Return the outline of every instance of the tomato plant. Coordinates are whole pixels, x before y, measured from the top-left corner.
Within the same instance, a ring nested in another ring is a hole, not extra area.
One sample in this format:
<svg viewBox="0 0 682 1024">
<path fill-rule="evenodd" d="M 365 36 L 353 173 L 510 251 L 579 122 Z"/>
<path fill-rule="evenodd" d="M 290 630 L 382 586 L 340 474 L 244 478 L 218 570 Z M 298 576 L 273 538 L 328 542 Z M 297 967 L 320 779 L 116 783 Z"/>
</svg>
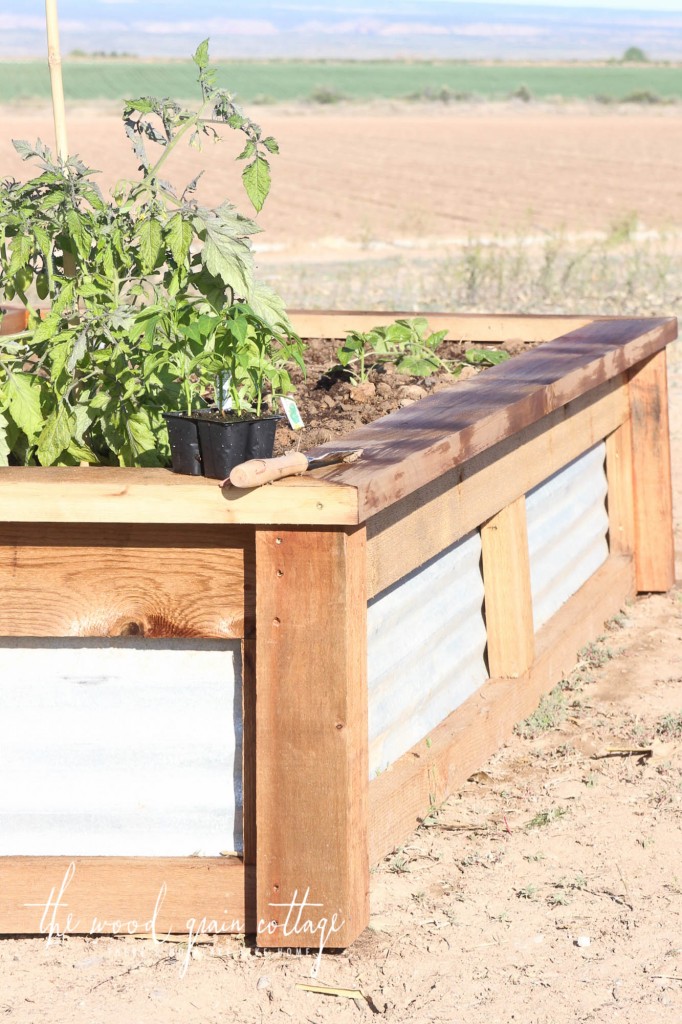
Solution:
<svg viewBox="0 0 682 1024">
<path fill-rule="evenodd" d="M 0 185 L 0 300 L 20 300 L 29 310 L 29 330 L 21 334 L 0 337 L 0 464 L 70 465 L 82 462 L 145 465 L 167 465 L 170 451 L 162 411 L 191 411 L 207 403 L 216 372 L 228 373 L 233 408 L 261 413 L 266 396 L 291 390 L 287 368 L 294 362 L 302 365 L 302 341 L 292 332 L 280 297 L 254 279 L 251 238 L 260 228 L 228 201 L 209 209 L 196 200 L 197 177 L 180 190 L 164 178 L 167 162 L 183 139 L 196 147 L 224 126 L 244 137 L 237 159 L 245 161 L 242 180 L 246 196 L 259 213 L 270 190 L 270 157 L 278 152 L 278 143 L 238 109 L 231 94 L 217 87 L 205 40 L 194 54 L 201 99 L 196 109 L 184 109 L 171 100 L 141 97 L 125 104 L 123 125 L 139 162 L 139 179 L 120 182 L 107 200 L 96 183 L 95 172 L 76 157 L 56 159 L 44 144 L 13 143 L 24 159 L 38 163 L 40 173 L 23 183 L 8 179 Z M 47 312 L 41 312 L 34 297 L 49 304 Z"/>
</svg>

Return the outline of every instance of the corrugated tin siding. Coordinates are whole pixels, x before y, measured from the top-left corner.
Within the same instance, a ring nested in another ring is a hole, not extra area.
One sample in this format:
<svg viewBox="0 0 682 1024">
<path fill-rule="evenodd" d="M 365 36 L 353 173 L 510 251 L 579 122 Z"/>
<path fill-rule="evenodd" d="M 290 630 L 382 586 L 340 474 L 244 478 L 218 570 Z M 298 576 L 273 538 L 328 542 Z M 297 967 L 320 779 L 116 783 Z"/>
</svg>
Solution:
<svg viewBox="0 0 682 1024">
<path fill-rule="evenodd" d="M 565 601 L 575 593 L 604 562 L 608 555 L 608 518 L 606 509 L 607 481 L 605 471 L 605 445 L 601 442 L 528 493 L 526 502 L 534 623 L 536 630 L 549 620 Z"/>
<path fill-rule="evenodd" d="M 93 641 L 0 639 L 0 750 L 2 754 L 2 782 L 0 786 L 0 855 L 111 855 L 162 856 L 213 855 L 242 848 L 242 758 L 241 663 L 239 642 L 187 641 Z"/>
<path fill-rule="evenodd" d="M 435 558 L 378 595 L 370 602 L 368 610 L 369 750 L 370 777 L 399 758 L 482 685 L 488 675 L 484 660 L 486 635 L 482 612 L 483 584 L 480 567 L 481 547 L 479 533 L 467 536 Z"/>
</svg>

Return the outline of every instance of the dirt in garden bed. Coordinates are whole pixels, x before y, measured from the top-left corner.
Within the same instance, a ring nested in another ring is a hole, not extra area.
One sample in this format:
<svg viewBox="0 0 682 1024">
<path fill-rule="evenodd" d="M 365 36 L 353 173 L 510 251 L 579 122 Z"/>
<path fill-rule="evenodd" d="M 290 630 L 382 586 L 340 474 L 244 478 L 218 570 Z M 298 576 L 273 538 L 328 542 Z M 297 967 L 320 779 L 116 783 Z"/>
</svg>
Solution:
<svg viewBox="0 0 682 1024">
<path fill-rule="evenodd" d="M 428 396 L 457 386 L 459 382 L 478 375 L 486 367 L 462 365 L 454 376 L 443 368 L 427 377 L 397 373 L 393 364 L 380 364 L 369 371 L 367 380 L 359 383 L 353 381 L 351 372 L 338 365 L 337 351 L 341 345 L 340 340 L 314 339 L 309 341 L 306 353 L 306 375 L 297 369 L 291 375 L 296 389 L 294 397 L 306 426 L 303 430 L 293 431 L 284 418 L 278 426 L 274 454 L 278 455 L 293 449 L 304 451 L 349 433 L 364 425 L 417 402 Z M 501 349 L 514 356 L 530 346 L 515 339 L 496 346 L 451 342 L 444 342 L 438 349 L 439 357 L 450 362 L 461 359 L 468 348 Z"/>
</svg>

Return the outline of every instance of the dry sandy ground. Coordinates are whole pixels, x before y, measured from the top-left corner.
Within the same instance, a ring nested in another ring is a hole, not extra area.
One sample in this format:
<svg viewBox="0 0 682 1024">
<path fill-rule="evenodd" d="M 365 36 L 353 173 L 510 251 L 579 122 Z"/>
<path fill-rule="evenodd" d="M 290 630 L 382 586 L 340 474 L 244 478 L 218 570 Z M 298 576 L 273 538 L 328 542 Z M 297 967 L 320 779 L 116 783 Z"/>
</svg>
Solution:
<svg viewBox="0 0 682 1024">
<path fill-rule="evenodd" d="M 656 757 L 642 764 L 637 757 L 594 758 L 609 746 L 637 746 L 652 739 L 664 715 L 682 715 L 682 591 L 637 600 L 580 663 L 564 723 L 532 740 L 515 737 L 412 840 L 372 874 L 372 924 L 350 951 L 322 957 L 319 981 L 363 989 L 372 1004 L 302 991 L 295 986 L 310 979 L 313 958 L 259 953 L 235 938 L 195 948 L 130 939 L 71 939 L 61 945 L 30 939 L 0 941 L 0 1017 L 15 1024 L 96 1024 L 112 1019 L 129 1024 L 160 1018 L 177 1024 L 278 1021 L 317 1022 L 384 1019 L 392 1024 L 557 1024 L 661 1021 L 680 1024 L 682 1008 L 682 736 L 663 735 Z M 518 226 L 532 204 L 545 226 L 565 220 L 576 226 L 604 222 L 634 207 L 652 224 L 680 221 L 682 134 L 671 117 L 565 115 L 550 122 L 540 114 L 501 120 L 461 114 L 421 122 L 416 118 L 282 116 L 263 111 L 263 120 L 284 142 L 277 197 L 271 208 L 270 232 L 282 240 L 293 229 L 298 243 L 357 229 L 365 215 L 372 230 L 418 231 L 418 215 L 433 232 Z M 671 352 L 671 386 L 678 549 L 682 550 L 682 350 Z M 82 120 L 83 154 L 102 166 L 120 150 L 101 125 Z M 3 124 L 2 134 L 49 134 L 43 124 L 25 117 L 23 126 Z M 313 148 L 309 172 L 300 154 Z M 590 172 L 599 160 L 599 189 Z M 359 154 L 349 173 L 348 153 Z"/>
<path fill-rule="evenodd" d="M 682 226 L 682 105 L 656 109 L 526 105 L 518 104 L 447 107 L 382 105 L 325 110 L 254 107 L 249 113 L 280 141 L 281 155 L 272 158 L 274 189 L 259 219 L 266 233 L 258 241 L 264 258 L 345 258 L 379 240 L 410 248 L 441 248 L 444 241 L 488 232 L 533 231 L 569 227 L 573 232 L 607 228 L 634 212 L 646 227 L 660 229 Z M 101 183 L 106 190 L 120 177 L 136 173 L 119 116 L 76 109 L 68 117 L 70 145 L 93 168 L 102 169 Z M 234 163 L 240 141 L 228 129 L 229 142 L 197 152 L 187 149 L 167 165 L 169 178 L 183 188 L 203 166 L 207 168 L 199 195 L 213 204 L 227 197 L 241 204 L 239 178 L 242 165 Z M 26 176 L 26 170 L 10 145 L 10 138 L 54 140 L 50 113 L 11 108 L 0 111 L 0 176 Z"/>
</svg>

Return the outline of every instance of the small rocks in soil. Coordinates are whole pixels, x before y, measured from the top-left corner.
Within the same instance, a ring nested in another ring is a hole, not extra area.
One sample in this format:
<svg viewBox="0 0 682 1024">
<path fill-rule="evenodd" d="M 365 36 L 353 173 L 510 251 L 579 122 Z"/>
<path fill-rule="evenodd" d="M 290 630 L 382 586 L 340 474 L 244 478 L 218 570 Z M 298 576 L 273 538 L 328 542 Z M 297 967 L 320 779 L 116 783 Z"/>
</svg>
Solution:
<svg viewBox="0 0 682 1024">
<path fill-rule="evenodd" d="M 335 365 L 339 340 L 315 339 L 309 342 L 306 354 L 307 377 L 296 369 L 291 375 L 295 390 L 294 396 L 306 427 L 302 430 L 292 432 L 285 419 L 279 422 L 275 443 L 275 456 L 296 448 L 304 451 L 333 440 L 377 419 L 422 400 L 426 396 L 451 388 L 459 381 L 481 373 L 481 368 L 464 366 L 457 377 L 443 370 L 424 378 L 397 373 L 393 364 L 384 364 L 369 370 L 366 381 L 355 383 L 349 370 Z M 438 352 L 445 358 L 454 359 L 462 355 L 464 349 L 460 343 L 445 343 Z"/>
</svg>

